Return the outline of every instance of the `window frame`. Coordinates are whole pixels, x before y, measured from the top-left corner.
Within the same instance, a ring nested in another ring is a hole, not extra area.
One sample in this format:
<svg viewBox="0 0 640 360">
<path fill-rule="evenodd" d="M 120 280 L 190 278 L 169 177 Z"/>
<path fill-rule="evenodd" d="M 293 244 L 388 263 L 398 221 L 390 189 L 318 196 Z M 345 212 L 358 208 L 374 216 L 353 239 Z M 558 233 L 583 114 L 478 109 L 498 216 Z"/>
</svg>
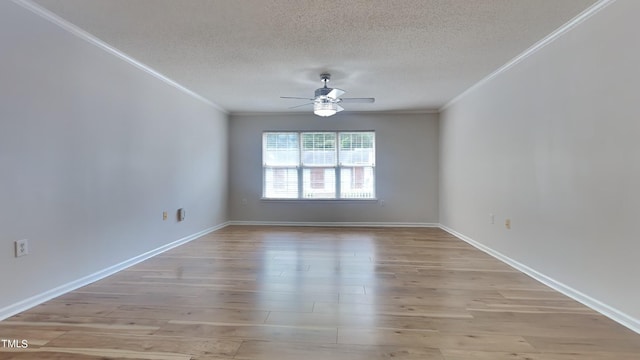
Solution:
<svg viewBox="0 0 640 360">
<path fill-rule="evenodd" d="M 287 201 L 297 202 L 304 201 L 328 201 L 332 202 L 339 201 L 352 202 L 365 201 L 377 201 L 377 196 L 376 161 L 377 157 L 376 150 L 376 134 L 375 130 L 317 130 L 292 131 L 287 130 L 285 131 L 262 131 L 262 144 L 262 195 L 261 200 L 282 202 Z M 296 134 L 298 143 L 298 164 L 289 166 L 268 165 L 265 160 L 265 154 L 267 150 L 265 138 L 266 134 Z M 304 134 L 319 134 L 330 133 L 335 134 L 335 165 L 305 165 L 303 161 L 304 144 L 303 137 Z M 340 159 L 340 140 L 341 134 L 372 134 L 373 143 L 371 148 L 373 153 L 373 159 L 370 165 L 358 165 L 351 163 L 343 165 Z M 275 169 L 278 168 L 297 169 L 297 197 L 266 197 L 267 189 L 267 169 Z M 372 184 L 371 197 L 342 197 L 342 193 L 341 189 L 342 181 L 341 176 L 343 169 L 348 169 L 355 170 L 355 168 L 362 168 L 364 178 L 365 167 L 371 169 Z M 335 193 L 334 197 L 305 197 L 304 178 L 304 173 L 305 169 L 309 170 L 318 169 L 333 169 L 334 173 L 334 184 Z"/>
</svg>

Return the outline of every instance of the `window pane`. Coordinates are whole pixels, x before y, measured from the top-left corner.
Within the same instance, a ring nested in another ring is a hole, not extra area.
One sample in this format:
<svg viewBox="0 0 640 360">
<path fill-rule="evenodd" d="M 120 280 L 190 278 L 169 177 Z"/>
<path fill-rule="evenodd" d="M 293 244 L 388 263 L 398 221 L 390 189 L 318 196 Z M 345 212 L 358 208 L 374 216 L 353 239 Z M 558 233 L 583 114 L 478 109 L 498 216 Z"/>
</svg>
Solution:
<svg viewBox="0 0 640 360">
<path fill-rule="evenodd" d="M 369 166 L 370 167 L 357 166 L 359 167 L 340 167 L 340 177 L 341 181 L 340 186 L 340 197 L 349 199 L 360 198 L 375 198 L 374 175 L 374 168 Z"/>
<path fill-rule="evenodd" d="M 341 165 L 350 166 L 356 165 L 371 166 L 375 164 L 375 132 L 352 132 L 350 133 L 340 133 L 340 147 L 339 160 Z"/>
<path fill-rule="evenodd" d="M 264 168 L 264 192 L 263 196 L 266 198 L 298 198 L 298 172 L 296 168 Z"/>
<path fill-rule="evenodd" d="M 311 168 L 303 168 L 303 198 L 336 198 L 336 179 L 335 175 L 336 171 L 333 167 L 315 167 Z"/>
<path fill-rule="evenodd" d="M 299 156 L 298 133 L 263 133 L 263 164 L 269 166 L 297 166 L 299 163 Z"/>
<path fill-rule="evenodd" d="M 336 133 L 324 132 L 317 132 L 315 133 L 302 133 L 302 164 L 305 166 L 336 166 Z"/>
</svg>

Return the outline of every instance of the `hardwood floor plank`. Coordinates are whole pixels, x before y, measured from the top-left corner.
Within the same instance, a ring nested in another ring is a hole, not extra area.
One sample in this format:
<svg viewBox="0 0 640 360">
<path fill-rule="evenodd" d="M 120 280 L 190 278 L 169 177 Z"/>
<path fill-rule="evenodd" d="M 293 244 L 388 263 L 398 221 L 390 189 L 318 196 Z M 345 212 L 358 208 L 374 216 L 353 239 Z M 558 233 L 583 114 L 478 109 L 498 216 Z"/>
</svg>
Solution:
<svg viewBox="0 0 640 360">
<path fill-rule="evenodd" d="M 221 357 L 233 357 L 242 343 L 241 340 L 228 339 L 204 338 L 177 336 L 142 335 L 102 333 L 90 333 L 74 331 L 70 331 L 48 343 L 46 347 L 52 349 L 63 348 L 68 349 L 85 347 L 89 343 L 93 349 L 106 349 L 138 353 L 152 353 L 156 355 L 164 355 L 168 358 L 187 355 L 196 358 L 216 356 Z"/>
<path fill-rule="evenodd" d="M 154 334 L 168 336 L 199 337 L 210 337 L 223 339 L 232 338 L 272 341 L 282 341 L 312 343 L 335 343 L 336 339 L 337 328 L 333 327 L 305 326 L 292 326 L 270 325 L 260 324 L 252 325 L 232 323 L 225 323 L 198 321 L 188 321 L 177 320 L 171 321 L 156 332 Z"/>
<path fill-rule="evenodd" d="M 141 351 L 143 352 L 109 349 L 104 349 L 92 347 L 88 348 L 64 348 L 58 347 L 54 348 L 44 347 L 32 350 L 26 349 L 21 351 L 20 357 L 15 357 L 16 359 L 25 358 L 29 358 L 47 360 L 54 358 L 59 359 L 69 359 L 68 355 L 77 355 L 81 358 L 114 359 L 127 359 L 150 360 L 192 360 L 191 356 L 183 354 L 169 353 L 160 353 L 149 351 Z"/>
<path fill-rule="evenodd" d="M 83 302 L 77 302 L 73 303 L 71 302 L 57 301 L 53 300 L 39 305 L 29 310 L 29 314 L 68 314 L 76 316 L 105 316 L 115 310 L 118 305 L 114 304 L 107 304 Z"/>
<path fill-rule="evenodd" d="M 27 327 L 22 327 L 18 325 L 14 326 L 10 323 L 6 323 L 2 322 L 0 328 L 0 339 L 16 339 L 20 341 L 27 340 L 29 346 L 34 347 L 42 346 L 48 343 L 52 340 L 66 333 L 64 330 L 56 330 Z M 2 344 L 0 344 L 0 351 L 8 349 Z"/>
<path fill-rule="evenodd" d="M 158 306 L 130 306 L 126 305 L 119 307 L 108 315 L 108 317 L 119 318 L 158 319 L 165 319 L 167 320 L 176 319 L 200 321 L 211 321 L 248 324 L 263 323 L 269 314 L 269 311 L 261 310 L 260 311 L 247 309 L 211 308 L 204 307 Z"/>
<path fill-rule="evenodd" d="M 418 305 L 388 304 L 378 304 L 367 306 L 362 304 L 352 303 L 338 303 L 316 302 L 313 309 L 314 313 L 341 315 L 356 315 L 373 317 L 383 315 L 410 316 L 435 318 L 464 319 L 469 319 L 473 317 L 466 307 L 463 302 L 459 307 L 449 303 Z"/>
<path fill-rule="evenodd" d="M 390 286 L 383 289 L 379 288 L 374 291 L 367 291 L 366 295 L 354 294 L 340 294 L 340 304 L 366 304 L 375 305 L 379 304 L 392 305 L 423 305 L 427 306 L 432 305 L 439 306 L 437 305 L 464 307 L 472 300 L 476 298 L 488 298 L 495 297 L 502 300 L 502 296 L 495 291 L 489 290 L 468 289 L 464 290 L 452 289 L 422 288 L 414 288 L 413 292 L 401 286 Z"/>
<path fill-rule="evenodd" d="M 464 350 L 444 349 L 442 352 L 445 360 L 634 360 L 638 359 L 638 355 L 631 353 L 615 353 L 581 352 L 559 353 L 523 353 L 505 352 L 483 351 L 472 351 Z"/>
<path fill-rule="evenodd" d="M 436 326 L 433 323 L 433 319 L 429 317 L 419 316 L 381 315 L 373 313 L 369 314 L 358 314 L 320 313 L 271 312 L 265 324 L 293 326 L 316 326 L 335 327 L 368 328 L 373 327 L 377 328 L 394 329 L 434 330 Z"/>
<path fill-rule="evenodd" d="M 586 352 L 635 353 L 640 353 L 640 343 L 637 339 L 612 337 L 604 338 L 575 338 L 539 336 L 526 336 L 527 341 L 533 345 L 538 350 L 542 352 Z"/>
<path fill-rule="evenodd" d="M 380 360 L 386 359 L 409 360 L 444 360 L 438 349 L 427 348 L 419 346 L 412 347 L 408 346 L 366 346 L 331 344 L 315 344 L 280 342 L 255 341 L 249 340 L 243 342 L 234 359 L 241 360 L 271 360 L 275 359 L 286 360 Z"/>
<path fill-rule="evenodd" d="M 528 290 L 514 289 L 500 289 L 499 292 L 504 298 L 511 299 L 527 299 L 550 300 L 569 300 L 566 296 L 549 288 L 543 289 Z"/>
<path fill-rule="evenodd" d="M 403 330 L 399 330 L 375 328 L 373 329 L 339 328 L 338 333 L 338 344 L 345 344 L 368 345 L 398 345 L 415 346 L 415 344 L 432 348 L 474 350 L 492 350 L 497 348 L 501 348 L 505 351 L 520 352 L 534 352 L 536 351 L 523 337 L 515 335 L 475 335 L 471 334 L 463 335 L 452 335 L 442 334 L 436 331 Z"/>
<path fill-rule="evenodd" d="M 548 355 L 537 353 L 529 353 L 523 352 L 522 353 L 512 352 L 474 351 L 469 350 L 445 349 L 441 351 L 445 360 L 522 360 L 549 360 Z"/>
<path fill-rule="evenodd" d="M 68 331 L 75 330 L 120 332 L 134 334 L 150 334 L 158 330 L 160 326 L 166 324 L 166 320 L 132 318 L 120 319 L 101 317 L 91 317 L 56 314 L 32 314 L 27 312 L 15 316 L 4 321 L 0 322 L 0 329 L 9 328 L 17 334 L 21 331 L 26 330 Z"/>
</svg>

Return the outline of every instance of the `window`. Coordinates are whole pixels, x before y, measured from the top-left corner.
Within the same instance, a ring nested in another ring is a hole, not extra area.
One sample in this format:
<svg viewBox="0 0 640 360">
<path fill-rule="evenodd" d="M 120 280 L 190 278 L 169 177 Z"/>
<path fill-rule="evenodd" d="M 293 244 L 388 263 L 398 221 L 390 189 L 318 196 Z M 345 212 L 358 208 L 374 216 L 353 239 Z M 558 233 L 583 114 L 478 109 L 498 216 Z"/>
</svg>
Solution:
<svg viewBox="0 0 640 360">
<path fill-rule="evenodd" d="M 375 199 L 375 132 L 263 132 L 263 197 L 269 199 Z"/>
<path fill-rule="evenodd" d="M 296 133 L 265 133 L 263 137 L 264 189 L 263 196 L 267 198 L 298 198 L 298 173 L 297 168 L 299 164 L 299 135 Z"/>
</svg>

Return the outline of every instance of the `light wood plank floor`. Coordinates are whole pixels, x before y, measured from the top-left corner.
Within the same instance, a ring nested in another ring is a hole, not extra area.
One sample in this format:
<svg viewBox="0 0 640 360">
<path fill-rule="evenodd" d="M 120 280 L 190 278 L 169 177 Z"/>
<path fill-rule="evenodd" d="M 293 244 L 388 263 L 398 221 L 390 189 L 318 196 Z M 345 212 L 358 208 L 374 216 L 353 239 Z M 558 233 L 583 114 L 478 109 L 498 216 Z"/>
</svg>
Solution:
<svg viewBox="0 0 640 360">
<path fill-rule="evenodd" d="M 107 278 L 62 296 L 0 323 L 0 339 L 28 339 L 29 348 L 10 350 L 0 344 L 0 359 L 125 359 L 360 360 L 390 359 L 499 360 L 640 359 L 640 336 L 503 264 L 439 229 L 361 228 L 227 227 Z"/>
</svg>

